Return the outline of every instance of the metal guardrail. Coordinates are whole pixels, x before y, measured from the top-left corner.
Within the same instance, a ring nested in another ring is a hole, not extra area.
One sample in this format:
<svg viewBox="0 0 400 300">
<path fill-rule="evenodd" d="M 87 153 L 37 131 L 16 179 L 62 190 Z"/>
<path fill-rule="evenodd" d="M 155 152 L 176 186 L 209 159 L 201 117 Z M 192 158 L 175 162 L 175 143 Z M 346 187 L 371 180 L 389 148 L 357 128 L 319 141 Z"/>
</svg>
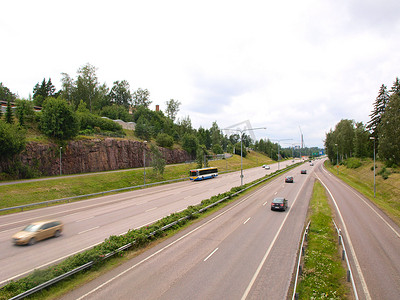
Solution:
<svg viewBox="0 0 400 300">
<path fill-rule="evenodd" d="M 347 268 L 347 281 L 349 282 L 351 281 L 354 293 L 354 298 L 357 300 L 359 299 L 358 296 L 354 281 L 354 279 L 352 275 L 348 257 L 347 254 L 341 233 L 341 231 L 337 226 L 334 220 L 332 219 L 334 225 L 338 234 L 339 240 L 339 245 L 341 245 L 343 249 L 342 252 L 342 260 L 346 260 Z M 296 275 L 294 285 L 294 289 L 292 297 L 292 300 L 298 299 L 300 294 L 296 293 L 298 278 L 302 273 L 301 258 L 305 255 L 304 241 L 307 241 L 307 237 L 309 228 L 311 221 L 309 221 L 304 233 L 300 248 L 301 250 L 298 260 L 297 267 Z"/>
<path fill-rule="evenodd" d="M 351 268 L 350 265 L 346 250 L 345 246 L 341 232 L 341 229 L 338 228 L 334 220 L 332 219 L 333 222 L 337 232 L 339 241 L 339 245 L 341 245 L 343 249 L 342 250 L 342 260 L 346 260 L 347 268 L 347 281 L 349 282 L 351 281 L 355 299 L 357 300 L 359 299 L 354 280 L 354 276 L 352 276 Z"/>
<path fill-rule="evenodd" d="M 296 275 L 294 285 L 294 289 L 293 293 L 292 300 L 297 299 L 298 299 L 298 293 L 296 293 L 298 278 L 302 273 L 301 259 L 304 254 L 305 254 L 304 241 L 307 241 L 307 239 L 310 223 L 311 225 L 311 221 L 309 221 L 305 229 L 300 247 L 301 251 L 299 254 L 298 262 L 297 264 Z"/>
<path fill-rule="evenodd" d="M 147 238 L 154 236 L 158 232 L 162 232 L 184 220 L 189 219 L 192 215 L 203 212 L 212 207 L 217 205 L 222 202 L 235 196 L 261 183 L 282 173 L 288 170 L 284 169 L 274 173 L 272 175 L 262 179 L 239 191 L 221 199 L 203 208 L 198 211 L 186 216 L 181 218 L 158 229 L 148 234 Z M 87 263 L 70 271 L 41 284 L 25 292 L 15 296 L 8 300 L 13 300 L 22 299 L 30 295 L 50 286 L 79 272 L 83 270 L 87 269 L 91 267 L 95 264 L 95 261 L 91 261 Z M 102 260 L 106 259 L 112 256 L 133 246 L 137 242 L 135 241 L 127 244 L 110 253 L 107 254 L 102 257 Z M 290 166 L 290 169 L 298 165 L 296 164 Z"/>
</svg>

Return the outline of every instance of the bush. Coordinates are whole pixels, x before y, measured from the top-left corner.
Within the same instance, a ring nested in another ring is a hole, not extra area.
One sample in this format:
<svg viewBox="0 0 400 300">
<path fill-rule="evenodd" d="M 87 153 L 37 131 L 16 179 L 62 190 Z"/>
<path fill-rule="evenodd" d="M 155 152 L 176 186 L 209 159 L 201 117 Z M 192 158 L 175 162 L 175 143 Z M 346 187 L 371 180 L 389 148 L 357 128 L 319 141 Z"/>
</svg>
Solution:
<svg viewBox="0 0 400 300">
<path fill-rule="evenodd" d="M 79 130 L 79 121 L 76 114 L 69 105 L 66 100 L 60 98 L 56 98 L 50 97 L 45 100 L 41 114 L 41 122 L 40 126 L 42 131 L 46 136 L 58 139 L 63 140 L 69 139 L 77 135 Z"/>
<path fill-rule="evenodd" d="M 121 125 L 112 121 L 112 120 L 100 117 L 89 112 L 77 112 L 80 123 L 80 130 L 83 131 L 89 130 L 95 132 L 97 126 L 101 131 L 105 131 L 114 132 L 119 134 L 124 135 L 124 133 Z"/>
<path fill-rule="evenodd" d="M 352 157 L 352 158 L 347 159 L 344 163 L 347 167 L 347 168 L 354 169 L 355 169 L 361 166 L 362 164 L 360 160 L 360 159 Z"/>
<path fill-rule="evenodd" d="M 156 138 L 156 142 L 158 146 L 169 148 L 171 148 L 172 147 L 174 143 L 173 138 L 169 135 L 165 133 L 159 133 Z"/>
</svg>

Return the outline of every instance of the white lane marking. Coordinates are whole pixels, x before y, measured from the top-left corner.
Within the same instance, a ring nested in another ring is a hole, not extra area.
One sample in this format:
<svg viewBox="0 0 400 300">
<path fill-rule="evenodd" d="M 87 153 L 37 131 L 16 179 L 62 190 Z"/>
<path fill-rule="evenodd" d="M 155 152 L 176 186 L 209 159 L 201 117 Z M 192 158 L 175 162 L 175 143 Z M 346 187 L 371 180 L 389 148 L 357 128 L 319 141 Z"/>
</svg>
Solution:
<svg viewBox="0 0 400 300">
<path fill-rule="evenodd" d="M 289 210 L 289 213 L 287 213 L 276 234 L 259 265 L 250 282 L 243 295 L 241 299 L 244 300 L 246 299 L 263 266 L 268 256 L 278 237 L 286 221 L 292 210 Z M 304 181 L 295 198 L 292 205 L 293 206 L 297 200 L 299 195 L 302 190 L 304 186 L 306 181 Z"/>
<path fill-rule="evenodd" d="M 247 223 L 251 218 L 249 217 L 243 224 L 243 225 Z"/>
<path fill-rule="evenodd" d="M 76 223 L 80 222 L 94 218 L 94 216 L 92 216 L 87 218 L 86 218 L 75 221 Z"/>
<path fill-rule="evenodd" d="M 157 209 L 157 207 L 152 207 L 154 208 L 151 208 L 145 211 L 145 212 L 149 212 L 153 210 Z"/>
<path fill-rule="evenodd" d="M 219 248 L 216 248 L 213 252 L 208 255 L 204 260 L 204 262 L 208 260 Z"/>
<path fill-rule="evenodd" d="M 267 200 L 264 204 L 263 202 L 263 206 L 265 206 L 268 202 Z"/>
<path fill-rule="evenodd" d="M 332 194 L 328 188 L 322 181 L 319 176 L 315 173 L 315 174 L 318 179 L 329 193 L 332 199 L 342 223 L 347 238 L 347 242 L 350 248 L 358 274 L 360 278 L 361 283 L 366 299 L 371 299 L 371 297 L 366 283 L 360 266 L 354 249 L 352 244 L 351 239 L 348 233 L 346 224 L 345 223 L 341 213 L 335 199 Z"/>
<path fill-rule="evenodd" d="M 125 273 L 129 272 L 138 266 L 167 249 L 198 230 L 212 222 L 216 219 L 227 213 L 241 204 L 248 199 L 251 195 L 248 195 L 250 196 L 244 198 L 231 207 L 230 208 L 214 217 L 203 224 L 182 236 L 149 256 L 140 261 L 136 264 L 125 270 L 102 284 L 98 286 L 94 289 L 85 294 L 76 300 L 80 300 L 88 296 L 96 291 L 100 289 L 104 286 L 124 275 Z"/>
<path fill-rule="evenodd" d="M 91 231 L 99 228 L 101 226 L 96 226 L 96 227 L 83 231 L 78 233 L 78 235 Z"/>
<path fill-rule="evenodd" d="M 336 180 L 355 195 L 367 205 L 383 222 L 393 231 L 398 238 L 400 238 L 400 233 L 397 232 L 373 207 L 358 194 L 350 187 L 346 184 L 345 184 L 340 180 L 336 177 L 334 177 Z M 328 175 L 333 176 L 326 170 L 325 170 L 324 166 L 323 169 Z"/>
<path fill-rule="evenodd" d="M 279 194 L 278 193 L 277 190 L 274 194 L 275 195 Z"/>
</svg>

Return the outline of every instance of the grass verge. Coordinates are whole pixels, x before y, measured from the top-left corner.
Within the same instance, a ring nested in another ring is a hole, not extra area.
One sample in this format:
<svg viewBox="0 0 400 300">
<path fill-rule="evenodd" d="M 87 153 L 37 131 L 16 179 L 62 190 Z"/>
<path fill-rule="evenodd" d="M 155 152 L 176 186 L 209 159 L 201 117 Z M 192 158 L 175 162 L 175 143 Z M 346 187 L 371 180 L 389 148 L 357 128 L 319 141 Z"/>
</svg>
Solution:
<svg viewBox="0 0 400 300">
<path fill-rule="evenodd" d="M 308 235 L 308 241 L 305 253 L 303 270 L 297 290 L 300 299 L 347 299 L 350 294 L 350 289 L 346 282 L 346 271 L 342 264 L 338 248 L 338 239 L 332 221 L 332 213 L 325 190 L 320 183 L 316 181 L 314 187 L 312 199 L 310 200 L 311 223 Z"/>
<path fill-rule="evenodd" d="M 374 197 L 374 182 L 373 161 L 370 159 L 363 159 L 365 160 L 360 160 L 361 164 L 358 168 L 352 169 L 340 164 L 339 170 L 328 161 L 325 162 L 326 169 L 336 176 L 361 193 L 382 210 L 396 223 L 400 226 L 400 173 L 396 170 L 385 179 L 378 174 L 385 169 L 383 164 L 378 161 L 377 164 L 375 181 L 376 183 L 376 197 Z"/>
</svg>

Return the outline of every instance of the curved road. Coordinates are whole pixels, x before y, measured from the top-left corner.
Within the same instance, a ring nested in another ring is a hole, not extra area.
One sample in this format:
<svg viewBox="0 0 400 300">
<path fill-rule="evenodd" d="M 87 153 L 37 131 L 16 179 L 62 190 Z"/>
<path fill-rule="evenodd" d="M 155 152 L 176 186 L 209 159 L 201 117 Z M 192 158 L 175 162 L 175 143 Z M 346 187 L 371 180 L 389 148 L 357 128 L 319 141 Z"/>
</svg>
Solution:
<svg viewBox="0 0 400 300">
<path fill-rule="evenodd" d="M 316 174 L 317 178 L 323 183 L 329 194 L 335 208 L 336 214 L 336 218 L 339 228 L 341 228 L 348 254 L 351 258 L 351 268 L 354 275 L 356 285 L 357 293 L 360 299 L 400 299 L 400 228 L 369 200 L 358 192 L 340 180 L 323 168 L 323 165 L 319 165 Z"/>
</svg>

